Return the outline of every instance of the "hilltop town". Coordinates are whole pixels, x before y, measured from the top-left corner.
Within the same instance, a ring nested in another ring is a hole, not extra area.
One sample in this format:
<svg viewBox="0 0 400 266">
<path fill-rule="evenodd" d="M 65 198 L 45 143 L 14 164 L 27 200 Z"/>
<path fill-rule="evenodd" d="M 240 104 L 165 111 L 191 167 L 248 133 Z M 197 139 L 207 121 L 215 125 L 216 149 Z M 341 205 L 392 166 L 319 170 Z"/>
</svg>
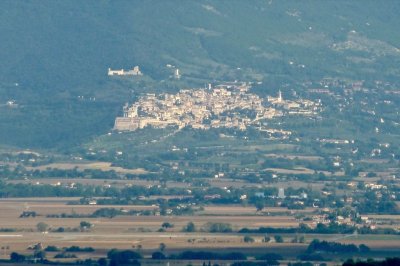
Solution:
<svg viewBox="0 0 400 266">
<path fill-rule="evenodd" d="M 227 83 L 218 86 L 192 90 L 189 89 L 181 90 L 176 94 L 161 94 L 158 96 L 154 94 L 147 94 L 139 98 L 139 100 L 130 106 L 126 105 L 123 108 L 123 117 L 116 117 L 114 129 L 121 131 L 132 131 L 149 126 L 157 128 L 164 128 L 168 126 L 177 126 L 181 128 L 189 126 L 198 129 L 206 129 L 223 127 L 244 130 L 250 126 L 255 126 L 260 130 L 266 130 L 264 121 L 276 117 L 287 115 L 297 115 L 314 116 L 320 111 L 322 107 L 320 103 L 304 99 L 290 100 L 284 100 L 280 91 L 277 97 L 262 98 L 257 95 L 250 92 L 250 85 L 245 83 Z"/>
</svg>

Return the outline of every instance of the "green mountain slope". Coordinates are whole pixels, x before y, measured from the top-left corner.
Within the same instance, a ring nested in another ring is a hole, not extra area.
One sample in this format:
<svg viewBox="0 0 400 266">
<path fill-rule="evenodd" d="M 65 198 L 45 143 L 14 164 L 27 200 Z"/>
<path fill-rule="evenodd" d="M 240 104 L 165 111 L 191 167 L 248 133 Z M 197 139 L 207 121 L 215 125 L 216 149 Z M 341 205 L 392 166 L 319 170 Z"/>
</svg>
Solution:
<svg viewBox="0 0 400 266">
<path fill-rule="evenodd" d="M 172 89 L 176 86 L 199 85 L 211 80 L 264 80 L 265 89 L 274 89 L 285 83 L 318 79 L 328 76 L 337 76 L 361 80 L 388 80 L 396 83 L 400 75 L 398 68 L 400 61 L 400 34 L 396 26 L 400 24 L 400 3 L 396 1 L 386 1 L 382 3 L 374 1 L 205 1 L 158 0 L 148 1 L 16 1 L 6 0 L 0 2 L 0 101 L 0 134 L 1 144 L 29 147 L 64 147 L 78 144 L 109 130 L 123 103 L 135 97 L 133 91 Z M 108 68 L 129 68 L 139 64 L 145 75 L 143 79 L 127 80 L 109 79 L 106 74 Z M 186 78 L 178 84 L 171 82 L 159 83 L 171 74 L 165 64 L 173 64 L 180 68 Z M 15 100 L 19 107 L 9 108 L 3 104 L 10 100 Z"/>
</svg>

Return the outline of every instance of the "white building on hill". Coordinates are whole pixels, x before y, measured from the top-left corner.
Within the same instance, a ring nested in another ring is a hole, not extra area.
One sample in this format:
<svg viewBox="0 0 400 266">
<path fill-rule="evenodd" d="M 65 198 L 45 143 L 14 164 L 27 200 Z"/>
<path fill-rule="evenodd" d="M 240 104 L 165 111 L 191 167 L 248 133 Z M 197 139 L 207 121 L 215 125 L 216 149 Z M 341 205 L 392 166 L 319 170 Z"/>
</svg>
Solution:
<svg viewBox="0 0 400 266">
<path fill-rule="evenodd" d="M 139 68 L 139 66 L 135 66 L 134 68 L 130 70 L 126 70 L 126 71 L 123 69 L 117 70 L 113 70 L 110 68 L 108 68 L 108 76 L 115 76 L 113 75 L 120 76 L 139 76 L 143 75 Z"/>
</svg>

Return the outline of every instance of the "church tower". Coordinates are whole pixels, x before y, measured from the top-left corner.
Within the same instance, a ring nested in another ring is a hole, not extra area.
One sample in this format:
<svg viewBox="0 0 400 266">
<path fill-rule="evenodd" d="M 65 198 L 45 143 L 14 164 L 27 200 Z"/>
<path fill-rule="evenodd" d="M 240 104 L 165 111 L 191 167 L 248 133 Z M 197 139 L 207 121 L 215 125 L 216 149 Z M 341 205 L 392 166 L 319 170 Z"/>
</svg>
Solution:
<svg viewBox="0 0 400 266">
<path fill-rule="evenodd" d="M 283 101 L 282 94 L 281 90 L 279 90 L 278 98 L 278 102 L 281 103 Z"/>
</svg>

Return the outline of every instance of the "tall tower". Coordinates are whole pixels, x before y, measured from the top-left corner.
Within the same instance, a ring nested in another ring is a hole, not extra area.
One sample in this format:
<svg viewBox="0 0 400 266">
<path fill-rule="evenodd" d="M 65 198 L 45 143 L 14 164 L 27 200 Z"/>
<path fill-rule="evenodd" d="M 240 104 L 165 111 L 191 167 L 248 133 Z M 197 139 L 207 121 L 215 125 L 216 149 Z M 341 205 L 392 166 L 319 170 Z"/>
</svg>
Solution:
<svg viewBox="0 0 400 266">
<path fill-rule="evenodd" d="M 278 97 L 278 102 L 282 102 L 283 101 L 282 94 L 281 90 L 279 90 Z"/>
<path fill-rule="evenodd" d="M 177 67 L 174 72 L 174 76 L 176 79 L 180 79 L 181 75 L 179 70 Z"/>
<path fill-rule="evenodd" d="M 132 105 L 128 110 L 128 117 L 137 117 L 138 115 L 138 105 L 136 104 Z"/>
<path fill-rule="evenodd" d="M 128 109 L 128 103 L 126 103 L 123 107 L 123 117 L 128 117 L 128 111 L 129 107 Z"/>
</svg>

